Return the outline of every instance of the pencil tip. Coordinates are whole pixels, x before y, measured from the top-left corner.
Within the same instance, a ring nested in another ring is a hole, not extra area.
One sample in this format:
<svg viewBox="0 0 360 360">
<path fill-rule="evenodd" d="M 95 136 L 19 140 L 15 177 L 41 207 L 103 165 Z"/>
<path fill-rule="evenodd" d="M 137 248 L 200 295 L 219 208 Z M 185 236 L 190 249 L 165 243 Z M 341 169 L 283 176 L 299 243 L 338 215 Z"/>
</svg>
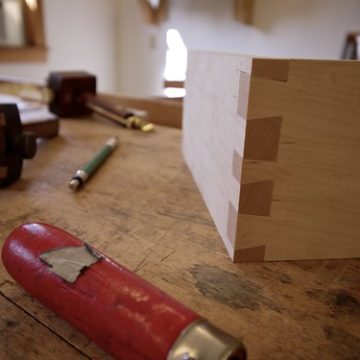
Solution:
<svg viewBox="0 0 360 360">
<path fill-rule="evenodd" d="M 77 179 L 71 179 L 70 183 L 69 181 L 69 186 L 71 190 L 76 191 L 78 188 L 80 184 L 79 180 Z"/>
</svg>

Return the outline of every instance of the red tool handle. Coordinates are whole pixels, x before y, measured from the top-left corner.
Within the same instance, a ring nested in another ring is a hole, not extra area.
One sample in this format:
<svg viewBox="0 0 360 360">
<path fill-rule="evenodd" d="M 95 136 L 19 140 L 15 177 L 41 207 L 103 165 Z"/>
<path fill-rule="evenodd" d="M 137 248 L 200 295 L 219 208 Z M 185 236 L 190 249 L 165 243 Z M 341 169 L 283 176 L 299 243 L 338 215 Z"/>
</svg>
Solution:
<svg viewBox="0 0 360 360">
<path fill-rule="evenodd" d="M 105 256 L 82 273 L 74 283 L 69 283 L 53 272 L 51 268 L 40 259 L 40 255 L 54 249 L 84 245 L 81 240 L 53 226 L 35 223 L 21 226 L 14 230 L 6 240 L 2 253 L 3 263 L 10 274 L 29 293 L 55 312 L 59 317 L 63 318 L 115 357 L 121 359 L 165 359 L 172 345 L 185 327 L 198 318 L 196 314 L 125 268 Z"/>
<path fill-rule="evenodd" d="M 5 241 L 2 252 L 2 260 L 8 272 L 25 290 L 68 322 L 117 359 L 128 360 L 230 360 L 241 360 L 247 357 L 241 342 L 202 319 L 195 313 L 136 275 L 70 234 L 53 226 L 39 223 L 29 223 L 16 228 Z"/>
</svg>

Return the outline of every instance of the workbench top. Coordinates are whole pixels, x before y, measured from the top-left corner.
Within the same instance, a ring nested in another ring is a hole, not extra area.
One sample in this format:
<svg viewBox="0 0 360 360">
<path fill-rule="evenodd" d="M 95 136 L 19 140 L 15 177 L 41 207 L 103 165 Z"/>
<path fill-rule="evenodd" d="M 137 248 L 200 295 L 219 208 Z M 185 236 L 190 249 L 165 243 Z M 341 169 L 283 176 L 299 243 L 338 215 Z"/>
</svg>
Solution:
<svg viewBox="0 0 360 360">
<path fill-rule="evenodd" d="M 36 158 L 25 162 L 21 179 L 10 187 L 0 190 L 0 244 L 17 225 L 33 221 L 53 224 L 79 237 L 210 320 L 216 325 L 244 341 L 250 360 L 261 359 L 360 359 L 360 260 L 270 262 L 266 263 L 234 264 L 230 261 L 218 233 L 184 162 L 181 152 L 181 130 L 157 126 L 154 133 L 149 134 L 123 129 L 97 119 L 78 120 L 62 120 L 59 137 L 39 142 Z M 0 360 L 27 359 L 110 359 L 99 348 L 24 292 L 9 276 L 0 263 Z M 100 146 L 112 135 L 119 135 L 119 146 L 94 176 L 78 193 L 72 193 L 68 187 L 68 181 L 76 170 L 91 158 Z"/>
</svg>

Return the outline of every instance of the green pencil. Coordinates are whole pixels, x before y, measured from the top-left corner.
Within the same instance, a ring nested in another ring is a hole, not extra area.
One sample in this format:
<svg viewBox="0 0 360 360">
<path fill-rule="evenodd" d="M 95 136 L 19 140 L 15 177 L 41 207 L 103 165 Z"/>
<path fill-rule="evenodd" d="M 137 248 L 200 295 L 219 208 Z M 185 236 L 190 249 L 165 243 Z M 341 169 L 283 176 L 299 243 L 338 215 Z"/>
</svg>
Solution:
<svg viewBox="0 0 360 360">
<path fill-rule="evenodd" d="M 111 137 L 105 144 L 91 160 L 80 169 L 76 171 L 75 175 L 71 179 L 69 183 L 69 187 L 74 191 L 75 191 L 86 182 L 89 177 L 103 164 L 112 151 L 117 145 L 118 141 L 117 137 Z"/>
</svg>

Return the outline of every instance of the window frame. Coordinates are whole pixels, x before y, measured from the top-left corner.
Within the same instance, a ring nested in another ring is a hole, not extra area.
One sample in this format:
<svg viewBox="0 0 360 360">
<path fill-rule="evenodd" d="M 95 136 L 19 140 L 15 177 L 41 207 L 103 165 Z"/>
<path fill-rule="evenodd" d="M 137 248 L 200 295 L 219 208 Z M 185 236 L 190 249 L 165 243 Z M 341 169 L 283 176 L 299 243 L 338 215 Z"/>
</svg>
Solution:
<svg viewBox="0 0 360 360">
<path fill-rule="evenodd" d="M 24 0 L 20 0 L 22 1 L 24 24 L 25 37 L 26 45 L 17 47 L 13 46 L 0 46 L 0 63 L 9 62 L 45 62 L 47 59 L 47 48 L 45 38 L 45 32 L 43 18 L 43 4 L 42 0 L 36 0 L 37 5 L 35 9 L 31 9 L 30 5 Z"/>
</svg>

